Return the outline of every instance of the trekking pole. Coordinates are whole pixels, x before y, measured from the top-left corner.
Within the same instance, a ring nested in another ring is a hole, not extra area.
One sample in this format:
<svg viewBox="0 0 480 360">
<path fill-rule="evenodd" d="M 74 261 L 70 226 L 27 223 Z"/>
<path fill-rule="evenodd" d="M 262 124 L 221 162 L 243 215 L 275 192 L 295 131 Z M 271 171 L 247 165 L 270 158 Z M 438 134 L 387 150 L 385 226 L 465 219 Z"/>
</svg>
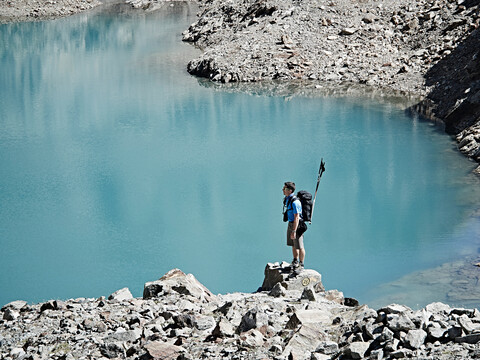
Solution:
<svg viewBox="0 0 480 360">
<path fill-rule="evenodd" d="M 310 222 L 309 223 L 311 224 L 313 218 L 313 214 L 315 203 L 316 198 L 319 185 L 320 181 L 322 175 L 325 170 L 325 164 L 322 157 L 321 161 L 318 176 L 317 181 L 316 188 L 313 200 L 312 207 Z"/>
</svg>

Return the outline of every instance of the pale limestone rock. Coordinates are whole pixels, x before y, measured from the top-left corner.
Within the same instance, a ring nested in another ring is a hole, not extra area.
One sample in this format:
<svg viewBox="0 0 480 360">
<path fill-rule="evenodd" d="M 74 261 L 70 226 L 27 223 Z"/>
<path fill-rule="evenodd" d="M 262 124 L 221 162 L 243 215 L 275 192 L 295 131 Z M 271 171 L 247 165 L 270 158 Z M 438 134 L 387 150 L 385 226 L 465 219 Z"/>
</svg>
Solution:
<svg viewBox="0 0 480 360">
<path fill-rule="evenodd" d="M 288 356 L 290 354 L 295 358 L 308 358 L 309 355 L 317 349 L 321 342 L 327 340 L 328 336 L 324 333 L 323 328 L 321 324 L 312 322 L 312 323 L 303 324 L 293 335 L 288 342 L 285 348 L 283 355 Z"/>
<path fill-rule="evenodd" d="M 414 349 L 419 349 L 424 343 L 427 336 L 427 334 L 424 330 L 418 329 L 413 329 L 415 330 L 410 330 L 407 334 L 405 338 L 405 343 L 410 347 Z"/>
<path fill-rule="evenodd" d="M 289 329 L 294 329 L 301 325 L 309 324 L 313 323 L 326 325 L 330 325 L 332 322 L 332 315 L 329 311 L 323 310 L 297 310 L 290 318 L 286 326 Z"/>
<path fill-rule="evenodd" d="M 334 290 L 329 290 L 325 292 L 325 298 L 328 300 L 333 301 L 339 304 L 343 304 L 344 302 L 345 301 L 343 292 L 339 291 L 340 290 L 332 289 Z"/>
<path fill-rule="evenodd" d="M 178 269 L 172 269 L 157 281 L 147 282 L 144 286 L 143 298 L 147 299 L 167 294 L 179 294 L 193 297 L 202 301 L 212 301 L 215 297 L 212 293 L 191 274 L 186 274 Z"/>
<path fill-rule="evenodd" d="M 223 318 L 221 318 L 218 322 L 215 328 L 214 328 L 212 332 L 212 336 L 217 337 L 223 338 L 224 337 L 231 337 L 235 335 L 235 331 L 234 327 L 227 319 Z"/>
<path fill-rule="evenodd" d="M 366 342 L 353 342 L 347 346 L 346 354 L 350 356 L 351 359 L 363 359 L 365 354 L 368 349 L 370 345 L 370 343 Z"/>
<path fill-rule="evenodd" d="M 147 343 L 144 347 L 147 351 L 150 356 L 154 359 L 163 360 L 175 360 L 181 355 L 185 355 L 185 349 L 179 346 L 173 345 L 166 343 L 158 341 L 152 341 L 154 342 Z"/>
<path fill-rule="evenodd" d="M 17 301 L 13 301 L 3 306 L 1 309 L 3 311 L 9 308 L 16 310 L 20 310 L 24 307 L 27 306 L 27 302 L 22 300 L 15 300 Z"/>
<path fill-rule="evenodd" d="M 127 287 L 121 289 L 116 291 L 110 295 L 109 294 L 108 300 L 114 300 L 121 301 L 133 299 L 133 297 L 130 291 Z"/>
</svg>

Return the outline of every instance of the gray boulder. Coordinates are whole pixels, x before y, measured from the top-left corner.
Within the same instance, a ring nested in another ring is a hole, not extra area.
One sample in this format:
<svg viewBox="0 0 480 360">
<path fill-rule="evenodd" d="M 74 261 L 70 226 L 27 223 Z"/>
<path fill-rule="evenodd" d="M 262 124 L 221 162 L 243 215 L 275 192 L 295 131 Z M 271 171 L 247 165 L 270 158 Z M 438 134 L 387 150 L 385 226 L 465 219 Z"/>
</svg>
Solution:
<svg viewBox="0 0 480 360">
<path fill-rule="evenodd" d="M 463 334 L 463 329 L 459 326 L 454 326 L 448 329 L 448 337 L 453 340 L 457 340 L 456 339 L 461 337 L 465 334 Z"/>
<path fill-rule="evenodd" d="M 218 322 L 216 326 L 213 330 L 212 332 L 212 336 L 216 338 L 233 337 L 235 334 L 235 330 L 232 324 L 226 319 L 222 317 Z"/>
<path fill-rule="evenodd" d="M 323 327 L 321 324 L 312 322 L 303 325 L 295 331 L 288 341 L 283 354 L 285 356 L 291 356 L 295 359 L 297 358 L 302 359 L 309 358 L 313 352 L 315 352 L 321 342 L 327 340 L 327 335 L 323 331 Z"/>
<path fill-rule="evenodd" d="M 427 333 L 430 339 L 434 342 L 443 338 L 444 338 L 445 334 L 447 331 L 448 330 L 439 326 L 431 326 L 427 328 Z"/>
<path fill-rule="evenodd" d="M 379 312 L 384 312 L 387 314 L 406 314 L 404 313 L 412 312 L 412 309 L 404 305 L 395 304 L 391 304 L 381 309 L 380 308 Z"/>
<path fill-rule="evenodd" d="M 104 342 L 107 343 L 124 342 L 128 342 L 132 343 L 140 339 L 142 335 L 142 331 L 138 329 L 133 329 L 135 330 L 121 331 L 117 332 L 110 335 L 104 338 Z"/>
<path fill-rule="evenodd" d="M 331 325 L 332 319 L 333 314 L 326 310 L 317 310 L 313 309 L 311 310 L 297 310 L 290 318 L 286 325 L 286 329 L 294 329 L 301 325 L 310 324 L 312 323 L 324 325 Z"/>
<path fill-rule="evenodd" d="M 243 315 L 239 326 L 237 330 L 238 333 L 241 333 L 246 332 L 257 327 L 257 311 L 253 309 L 254 310 L 250 310 L 244 315 Z"/>
<path fill-rule="evenodd" d="M 367 342 L 351 342 L 353 343 L 349 344 L 345 350 L 344 354 L 352 359 L 363 359 L 371 343 Z"/>
<path fill-rule="evenodd" d="M 263 336 L 261 332 L 256 329 L 252 329 L 240 335 L 240 341 L 241 339 L 243 345 L 251 348 L 260 347 L 263 345 L 265 341 Z"/>
<path fill-rule="evenodd" d="M 480 324 L 476 324 L 466 315 L 462 315 L 457 320 L 460 325 L 466 334 L 469 334 L 475 332 L 477 333 L 480 332 Z"/>
<path fill-rule="evenodd" d="M 392 331 L 396 332 L 403 331 L 407 331 L 415 329 L 416 327 L 415 325 L 409 317 L 405 315 L 389 314 L 391 315 L 387 315 L 387 318 L 388 326 Z"/>
<path fill-rule="evenodd" d="M 452 310 L 450 306 L 446 304 L 438 302 L 437 302 L 429 304 L 425 307 L 426 311 L 428 311 L 432 313 L 449 314 L 451 311 Z"/>
<path fill-rule="evenodd" d="M 278 283 L 284 283 L 289 276 L 292 270 L 289 263 L 284 262 L 280 263 L 276 262 L 277 263 L 267 263 L 264 272 L 265 277 L 261 288 L 265 291 L 269 291 L 273 289 L 274 286 Z"/>
<path fill-rule="evenodd" d="M 159 296 L 171 294 L 176 295 L 181 294 L 179 295 L 191 296 L 199 300 L 207 302 L 214 300 L 215 296 L 191 274 L 186 274 L 178 269 L 174 269 L 166 273 L 163 277 L 156 281 L 145 283 L 144 288 L 143 298 L 146 299 L 154 298 Z"/>
<path fill-rule="evenodd" d="M 271 290 L 270 289 L 269 295 L 275 297 L 284 297 L 286 294 L 286 289 L 282 286 L 283 285 L 279 282 L 275 284 Z"/>
<path fill-rule="evenodd" d="M 103 356 L 109 359 L 111 359 L 119 357 L 123 355 L 124 350 L 121 344 L 122 343 L 105 343 L 100 346 L 100 351 Z"/>
<path fill-rule="evenodd" d="M 468 334 L 470 335 L 462 336 L 455 338 L 455 342 L 459 343 L 478 344 L 476 343 L 480 342 L 480 334 Z"/>
<path fill-rule="evenodd" d="M 427 336 L 427 334 L 424 330 L 418 329 L 413 329 L 415 330 L 410 330 L 407 334 L 405 338 L 405 341 L 406 345 L 413 349 L 419 349 L 424 343 Z"/>
<path fill-rule="evenodd" d="M 331 355 L 337 353 L 339 350 L 338 344 L 335 342 L 327 340 L 328 341 L 321 341 L 318 345 L 314 352 L 316 352 L 327 355 Z"/>
<path fill-rule="evenodd" d="M 309 301 L 316 301 L 316 296 L 314 291 L 312 287 L 305 287 L 302 293 L 301 298 Z"/>
<path fill-rule="evenodd" d="M 199 330 L 207 330 L 213 328 L 216 324 L 214 318 L 211 316 L 196 316 L 194 322 L 194 326 Z"/>
<path fill-rule="evenodd" d="M 394 337 L 394 333 L 387 327 L 385 327 L 382 332 L 380 336 L 379 335 L 379 340 L 383 342 L 392 341 Z"/>
</svg>

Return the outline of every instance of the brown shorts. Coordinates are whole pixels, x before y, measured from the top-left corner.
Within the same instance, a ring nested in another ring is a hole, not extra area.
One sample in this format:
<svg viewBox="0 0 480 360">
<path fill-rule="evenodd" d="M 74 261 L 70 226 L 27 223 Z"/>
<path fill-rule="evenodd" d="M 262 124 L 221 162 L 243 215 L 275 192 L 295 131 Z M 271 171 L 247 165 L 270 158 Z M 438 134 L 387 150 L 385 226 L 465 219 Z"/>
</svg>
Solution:
<svg viewBox="0 0 480 360">
<path fill-rule="evenodd" d="M 297 235 L 297 238 L 293 240 L 291 238 L 291 234 L 293 227 L 293 222 L 289 222 L 288 224 L 287 231 L 287 246 L 293 246 L 297 249 L 302 249 L 304 248 L 303 239 L 303 233 L 299 238 Z"/>
</svg>

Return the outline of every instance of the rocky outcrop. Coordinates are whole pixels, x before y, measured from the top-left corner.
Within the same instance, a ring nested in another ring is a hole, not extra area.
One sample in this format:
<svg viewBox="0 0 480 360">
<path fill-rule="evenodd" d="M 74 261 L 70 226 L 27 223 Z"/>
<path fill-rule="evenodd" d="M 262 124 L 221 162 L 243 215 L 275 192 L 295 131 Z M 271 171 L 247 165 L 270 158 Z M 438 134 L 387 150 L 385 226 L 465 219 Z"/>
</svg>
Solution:
<svg viewBox="0 0 480 360">
<path fill-rule="evenodd" d="M 144 298 L 131 298 L 126 287 L 105 298 L 94 299 L 54 300 L 39 304 L 30 305 L 23 301 L 16 301 L 2 307 L 0 311 L 0 359 L 90 359 L 94 358 L 151 359 L 339 359 L 461 359 L 474 358 L 480 356 L 480 313 L 476 310 L 453 308 L 441 303 L 433 303 L 420 310 L 413 310 L 405 306 L 393 304 L 375 311 L 364 305 L 345 306 L 338 296 L 340 292 L 335 290 L 325 291 L 315 270 L 305 270 L 297 275 L 276 282 L 269 278 L 275 271 L 286 271 L 287 263 L 267 264 L 265 282 L 274 287 L 253 293 L 212 294 L 190 274 L 174 269 L 157 281 L 146 283 Z M 303 288 L 287 289 L 282 284 L 297 284 L 297 279 Z M 280 293 L 271 294 L 278 286 L 283 289 Z M 303 279 L 314 279 L 309 285 Z"/>
<path fill-rule="evenodd" d="M 186 274 L 178 269 L 172 269 L 160 279 L 156 281 L 146 283 L 144 287 L 143 298 L 147 299 L 170 294 L 182 294 L 190 296 L 200 301 L 210 301 L 215 296 L 191 274 Z"/>
<path fill-rule="evenodd" d="M 268 79 L 306 79 L 326 81 L 344 81 L 362 83 L 411 92 L 426 92 L 428 84 L 424 84 L 423 77 L 432 65 L 450 54 L 457 46 L 480 22 L 477 5 L 466 6 L 464 1 L 390 1 L 380 4 L 376 1 L 306 1 L 248 0 L 234 2 L 223 0 L 199 1 L 202 8 L 198 21 L 182 34 L 184 41 L 193 42 L 205 50 L 201 57 L 189 63 L 188 70 L 193 74 L 224 82 L 239 81 L 256 81 Z"/>
<path fill-rule="evenodd" d="M 0 3 L 0 24 L 10 22 L 27 21 L 31 21 L 51 19 L 72 15 L 96 7 L 102 3 L 98 0 L 50 0 L 46 1 L 42 0 L 2 0 Z"/>
<path fill-rule="evenodd" d="M 265 277 L 261 289 L 265 291 L 271 291 L 278 283 L 286 290 L 295 290 L 302 291 L 308 287 L 314 288 L 318 291 L 324 291 L 324 287 L 321 281 L 321 274 L 320 274 L 314 270 L 305 269 L 297 276 L 293 276 L 291 265 L 286 262 L 280 263 L 268 263 L 265 269 Z"/>
</svg>

